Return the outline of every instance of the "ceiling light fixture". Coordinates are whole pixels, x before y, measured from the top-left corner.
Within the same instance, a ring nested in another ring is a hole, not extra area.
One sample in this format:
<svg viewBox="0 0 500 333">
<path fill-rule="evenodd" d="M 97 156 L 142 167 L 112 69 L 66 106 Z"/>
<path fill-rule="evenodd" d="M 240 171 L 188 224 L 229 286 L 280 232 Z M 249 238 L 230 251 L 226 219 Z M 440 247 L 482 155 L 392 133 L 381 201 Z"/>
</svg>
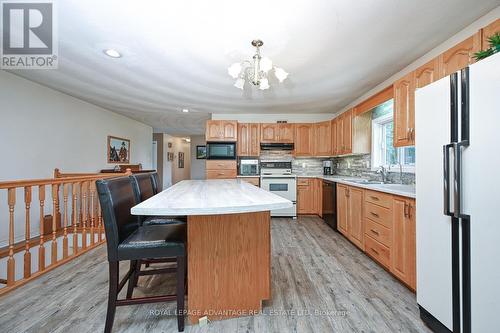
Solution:
<svg viewBox="0 0 500 333">
<path fill-rule="evenodd" d="M 254 40 L 250 43 L 256 48 L 256 52 L 253 57 L 253 61 L 246 60 L 242 62 L 232 64 L 228 69 L 228 74 L 236 80 L 234 86 L 243 90 L 246 80 L 261 90 L 265 90 L 270 88 L 269 81 L 269 72 L 274 69 L 274 75 L 281 83 L 288 77 L 288 73 L 284 69 L 274 66 L 272 62 L 269 58 L 263 57 L 260 54 L 260 49 L 263 45 L 263 41 L 259 40 Z"/>
<path fill-rule="evenodd" d="M 187 109 L 182 109 L 183 114 L 184 113 L 188 113 L 190 111 Z"/>
<path fill-rule="evenodd" d="M 122 56 L 117 50 L 111 49 L 107 49 L 103 51 L 107 56 L 114 58 L 121 58 Z"/>
</svg>

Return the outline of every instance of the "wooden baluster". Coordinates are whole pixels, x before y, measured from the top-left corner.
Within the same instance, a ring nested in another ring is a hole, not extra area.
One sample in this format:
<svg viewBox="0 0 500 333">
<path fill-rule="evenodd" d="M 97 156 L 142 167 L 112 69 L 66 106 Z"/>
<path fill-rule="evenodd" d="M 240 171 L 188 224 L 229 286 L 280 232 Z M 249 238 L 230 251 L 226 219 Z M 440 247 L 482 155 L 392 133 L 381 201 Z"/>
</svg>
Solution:
<svg viewBox="0 0 500 333">
<path fill-rule="evenodd" d="M 56 263 L 57 261 L 57 237 L 56 233 L 57 225 L 58 209 L 59 211 L 58 204 L 59 184 L 53 184 L 52 187 L 52 198 L 53 202 L 52 219 L 52 232 L 51 255 L 51 263 L 52 265 Z"/>
<path fill-rule="evenodd" d="M 9 250 L 7 264 L 7 286 L 12 286 L 15 282 L 15 270 L 14 247 L 14 211 L 16 200 L 16 188 L 9 188 L 8 191 L 9 220 Z"/>
<path fill-rule="evenodd" d="M 73 237 L 73 254 L 77 254 L 78 252 L 78 240 L 77 219 L 77 187 L 78 187 L 77 183 L 73 183 L 72 186 L 72 215 Z"/>
<path fill-rule="evenodd" d="M 40 213 L 40 233 L 39 254 L 39 258 L 38 271 L 43 271 L 45 268 L 45 258 L 44 235 L 44 213 L 45 191 L 45 185 L 40 185 L 39 188 Z"/>
<path fill-rule="evenodd" d="M 26 213 L 25 222 L 25 243 L 24 266 L 24 278 L 27 278 L 31 276 L 31 264 L 30 241 L 30 237 L 31 239 L 30 232 L 30 209 L 32 198 L 32 190 L 31 186 L 24 187 L 24 196 Z"/>
<path fill-rule="evenodd" d="M 63 230 L 63 258 L 67 258 L 69 249 L 68 242 L 67 232 L 68 220 L 68 201 L 69 183 L 65 183 L 63 186 L 63 201 L 64 209 Z"/>
<path fill-rule="evenodd" d="M 99 199 L 97 199 L 97 208 L 98 222 L 99 242 L 102 242 L 103 240 L 103 232 L 102 217 L 102 213 Z"/>
<path fill-rule="evenodd" d="M 95 185 L 94 181 L 89 183 L 90 193 L 90 203 L 89 207 L 90 211 L 90 226 L 91 242 L 92 246 L 95 242 Z"/>
<path fill-rule="evenodd" d="M 82 199 L 81 205 L 83 206 L 82 209 L 82 249 L 86 249 L 87 245 L 86 229 L 87 221 L 87 215 L 88 211 L 87 204 L 87 182 L 83 182 L 81 185 Z"/>
</svg>

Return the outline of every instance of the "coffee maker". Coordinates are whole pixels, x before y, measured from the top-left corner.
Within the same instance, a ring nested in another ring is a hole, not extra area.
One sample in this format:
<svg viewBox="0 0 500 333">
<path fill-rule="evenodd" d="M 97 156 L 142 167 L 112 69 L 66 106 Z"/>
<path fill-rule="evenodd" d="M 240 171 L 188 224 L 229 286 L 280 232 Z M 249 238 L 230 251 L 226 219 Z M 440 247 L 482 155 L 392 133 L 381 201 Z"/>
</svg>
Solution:
<svg viewBox="0 0 500 333">
<path fill-rule="evenodd" d="M 333 162 L 330 160 L 325 160 L 327 161 L 323 161 L 323 175 L 332 175 L 333 173 Z"/>
</svg>

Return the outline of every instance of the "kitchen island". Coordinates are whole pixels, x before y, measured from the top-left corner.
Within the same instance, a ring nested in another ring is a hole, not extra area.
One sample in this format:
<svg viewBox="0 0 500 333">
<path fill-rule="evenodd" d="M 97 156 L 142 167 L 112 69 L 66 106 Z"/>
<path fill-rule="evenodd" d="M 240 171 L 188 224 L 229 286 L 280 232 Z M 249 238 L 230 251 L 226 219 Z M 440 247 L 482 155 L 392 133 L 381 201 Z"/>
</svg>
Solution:
<svg viewBox="0 0 500 333">
<path fill-rule="evenodd" d="M 188 216 L 187 232 L 188 280 L 188 317 L 192 323 L 197 323 L 199 318 L 207 315 L 210 320 L 250 315 L 261 310 L 262 301 L 271 298 L 271 285 L 270 210 L 292 207 L 292 202 L 241 180 L 187 180 L 178 183 L 149 199 L 132 208 L 131 212 L 135 215 L 164 216 Z"/>
</svg>

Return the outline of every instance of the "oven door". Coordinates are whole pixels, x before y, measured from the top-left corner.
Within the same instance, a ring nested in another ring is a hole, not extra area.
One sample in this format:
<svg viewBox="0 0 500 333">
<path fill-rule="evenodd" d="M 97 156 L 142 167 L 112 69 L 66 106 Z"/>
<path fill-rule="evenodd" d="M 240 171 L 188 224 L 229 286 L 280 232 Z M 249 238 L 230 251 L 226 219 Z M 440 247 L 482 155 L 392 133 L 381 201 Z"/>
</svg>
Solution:
<svg viewBox="0 0 500 333">
<path fill-rule="evenodd" d="M 234 143 L 207 143 L 207 159 L 223 160 L 230 159 L 236 159 L 236 144 Z"/>
<path fill-rule="evenodd" d="M 281 177 L 265 176 L 261 176 L 261 188 L 280 196 L 293 202 L 293 206 L 289 208 L 276 210 L 271 211 L 271 216 L 287 216 L 296 217 L 296 177 Z"/>
</svg>

